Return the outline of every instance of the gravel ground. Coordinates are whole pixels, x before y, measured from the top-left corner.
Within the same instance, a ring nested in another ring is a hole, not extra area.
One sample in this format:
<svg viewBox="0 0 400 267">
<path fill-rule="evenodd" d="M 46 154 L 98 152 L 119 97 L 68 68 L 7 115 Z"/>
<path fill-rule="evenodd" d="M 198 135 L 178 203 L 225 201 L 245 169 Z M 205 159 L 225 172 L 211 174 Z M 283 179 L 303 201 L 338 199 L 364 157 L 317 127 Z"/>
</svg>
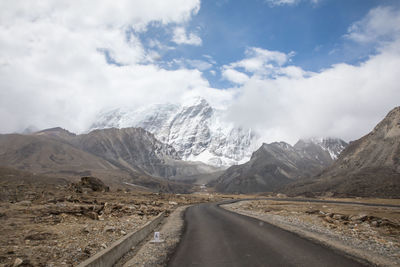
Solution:
<svg viewBox="0 0 400 267">
<path fill-rule="evenodd" d="M 178 243 L 179 243 L 184 224 L 183 216 L 184 212 L 188 206 L 181 206 L 171 213 L 165 222 L 158 231 L 160 232 L 160 239 L 165 241 L 161 243 L 151 243 L 152 235 L 146 241 L 139 249 L 138 251 L 132 250 L 131 255 L 134 257 L 124 264 L 122 266 L 126 267 L 137 266 L 165 266 L 168 260 L 170 255 L 174 250 Z M 122 265 L 115 265 L 120 266 Z"/>
<path fill-rule="evenodd" d="M 25 266 L 41 266 L 45 267 L 66 266 L 75 266 L 104 249 L 130 232 L 138 230 L 146 223 L 162 212 L 168 214 L 179 206 L 214 201 L 210 196 L 197 194 L 189 195 L 154 193 L 138 191 L 116 190 L 109 192 L 97 192 L 88 190 L 82 193 L 68 185 L 42 185 L 17 183 L 13 184 L 3 184 L 0 178 L 0 267 Z"/>
<path fill-rule="evenodd" d="M 114 199 L 108 195 L 101 197 L 108 202 L 96 201 L 101 198 L 96 196 L 82 198 L 78 197 L 72 201 L 66 201 L 54 203 L 33 203 L 25 201 L 14 203 L 0 203 L 0 213 L 4 214 L 0 219 L 0 266 L 12 266 L 21 261 L 23 266 L 75 266 L 100 251 L 106 248 L 129 232 L 139 229 L 161 211 L 161 208 L 150 204 L 153 202 L 142 199 L 138 200 L 131 200 L 127 203 L 121 203 L 122 198 Z M 101 215 L 93 211 L 103 209 Z"/>
<path fill-rule="evenodd" d="M 366 260 L 371 263 L 381 266 L 400 266 L 400 240 L 397 234 L 395 238 L 380 234 L 366 222 L 353 226 L 344 224 L 340 221 L 326 222 L 323 217 L 313 214 L 304 213 L 298 210 L 294 211 L 281 205 L 277 211 L 274 211 L 273 206 L 259 201 L 242 201 L 235 203 L 221 206 L 224 208 L 244 215 L 253 217 L 267 222 L 289 231 L 294 232 L 304 237 L 334 248 L 344 251 L 349 254 Z"/>
</svg>

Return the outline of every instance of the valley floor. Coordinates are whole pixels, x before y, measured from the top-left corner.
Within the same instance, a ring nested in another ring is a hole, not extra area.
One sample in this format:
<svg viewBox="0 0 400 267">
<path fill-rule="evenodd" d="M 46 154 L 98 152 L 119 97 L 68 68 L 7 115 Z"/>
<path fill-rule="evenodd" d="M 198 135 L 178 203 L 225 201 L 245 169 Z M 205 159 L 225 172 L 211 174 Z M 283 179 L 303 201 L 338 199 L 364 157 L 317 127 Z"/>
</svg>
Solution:
<svg viewBox="0 0 400 267">
<path fill-rule="evenodd" d="M 109 192 L 103 192 L 85 191 L 80 194 L 67 185 L 49 185 L 43 186 L 21 182 L 0 184 L 0 266 L 75 266 L 96 253 L 108 247 L 115 241 L 127 234 L 140 228 L 147 222 L 165 210 L 167 215 L 181 205 L 185 205 L 218 200 L 207 195 L 186 195 L 139 192 L 121 190 Z"/>
<path fill-rule="evenodd" d="M 183 226 L 182 214 L 183 208 L 178 207 L 207 202 L 217 202 L 228 199 L 243 199 L 256 197 L 244 195 L 221 195 L 210 192 L 202 192 L 191 194 L 165 194 L 113 189 L 109 192 L 96 192 L 89 190 L 78 191 L 69 184 L 45 184 L 31 183 L 21 180 L 12 182 L 8 180 L 0 183 L 0 266 L 75 266 L 107 247 L 125 235 L 138 229 L 163 211 L 168 215 L 173 212 L 173 216 L 161 227 L 162 238 L 166 240 L 161 251 L 153 253 L 155 248 L 145 242 L 143 249 L 139 250 L 130 263 L 143 263 L 142 259 L 150 259 L 153 265 L 163 265 L 167 259 L 167 255 L 179 241 L 179 237 Z M 295 202 L 284 200 L 263 200 L 246 200 L 223 206 L 230 210 L 267 221 L 280 227 L 319 241 L 383 265 L 400 265 L 400 208 L 378 207 L 307 202 Z M 399 200 L 340 199 L 340 201 L 367 202 L 400 205 Z M 153 258 L 148 255 L 163 254 L 162 258 Z"/>
<path fill-rule="evenodd" d="M 260 219 L 307 238 L 367 260 L 372 263 L 385 266 L 396 266 L 400 265 L 400 208 L 381 207 L 377 207 L 349 204 L 343 204 L 304 202 L 265 200 L 251 200 L 247 201 L 242 201 L 227 205 L 223 205 L 224 208 L 244 215 Z M 345 201 L 369 202 L 387 204 L 400 204 L 398 200 L 375 200 L 367 201 L 356 199 L 345 199 Z"/>
</svg>

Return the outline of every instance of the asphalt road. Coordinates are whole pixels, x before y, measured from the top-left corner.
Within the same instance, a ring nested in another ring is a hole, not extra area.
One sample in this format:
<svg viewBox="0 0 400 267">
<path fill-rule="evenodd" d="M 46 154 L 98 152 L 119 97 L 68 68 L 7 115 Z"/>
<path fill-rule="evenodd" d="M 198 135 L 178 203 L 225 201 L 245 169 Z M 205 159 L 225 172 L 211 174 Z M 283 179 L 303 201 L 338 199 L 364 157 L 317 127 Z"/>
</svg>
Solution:
<svg viewBox="0 0 400 267">
<path fill-rule="evenodd" d="M 297 235 L 256 219 L 234 213 L 223 209 L 214 204 L 200 204 L 187 209 L 185 216 L 186 225 L 182 239 L 170 261 L 167 266 L 205 266 L 209 267 L 216 266 L 220 267 L 249 266 L 305 266 L 309 267 L 316 266 L 320 267 L 325 266 L 366 266 L 345 256 L 339 252 L 312 242 Z"/>
</svg>

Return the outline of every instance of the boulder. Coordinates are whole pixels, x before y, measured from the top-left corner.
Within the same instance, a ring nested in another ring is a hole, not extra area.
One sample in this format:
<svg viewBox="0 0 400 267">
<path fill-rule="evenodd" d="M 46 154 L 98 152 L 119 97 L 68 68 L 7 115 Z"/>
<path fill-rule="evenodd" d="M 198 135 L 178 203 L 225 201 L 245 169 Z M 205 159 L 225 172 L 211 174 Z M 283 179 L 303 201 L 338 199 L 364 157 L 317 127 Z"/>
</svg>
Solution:
<svg viewBox="0 0 400 267">
<path fill-rule="evenodd" d="M 82 177 L 80 182 L 78 183 L 72 184 L 71 186 L 77 193 L 87 192 L 88 189 L 93 191 L 102 192 L 107 192 L 109 191 L 109 187 L 104 184 L 101 180 L 95 177 Z"/>
<path fill-rule="evenodd" d="M 368 219 L 368 216 L 365 214 L 361 214 L 357 215 L 354 215 L 350 216 L 350 220 L 353 221 L 358 221 L 363 222 Z"/>
<path fill-rule="evenodd" d="M 311 210 L 306 210 L 305 213 L 308 214 L 314 214 L 319 213 L 321 212 L 317 209 L 309 209 Z"/>
</svg>

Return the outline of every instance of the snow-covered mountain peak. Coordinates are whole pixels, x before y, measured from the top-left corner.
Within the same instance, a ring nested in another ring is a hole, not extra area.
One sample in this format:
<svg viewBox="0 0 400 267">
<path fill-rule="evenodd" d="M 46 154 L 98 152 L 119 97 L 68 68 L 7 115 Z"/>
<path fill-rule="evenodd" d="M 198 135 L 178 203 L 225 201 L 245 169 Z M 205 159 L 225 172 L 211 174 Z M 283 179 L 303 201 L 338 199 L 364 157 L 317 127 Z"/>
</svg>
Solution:
<svg viewBox="0 0 400 267">
<path fill-rule="evenodd" d="M 250 159 L 251 154 L 258 147 L 257 136 L 251 129 L 245 129 L 225 120 L 223 110 L 213 108 L 204 98 L 197 97 L 181 105 L 175 104 L 157 104 L 142 108 L 120 108 L 102 112 L 92 125 L 91 129 L 137 127 L 141 127 L 155 135 L 157 139 L 174 147 L 183 160 L 200 161 L 216 166 L 227 166 L 242 163 Z"/>
<path fill-rule="evenodd" d="M 313 137 L 311 138 L 301 139 L 300 142 L 308 143 L 312 143 L 319 146 L 324 150 L 328 152 L 333 160 L 336 160 L 339 155 L 344 149 L 348 144 L 344 141 L 342 139 L 330 137 Z"/>
<path fill-rule="evenodd" d="M 203 98 L 199 96 L 197 96 L 195 97 L 184 100 L 186 101 L 180 105 L 184 107 L 199 106 L 204 106 L 208 105 L 209 107 L 209 103 Z"/>
</svg>

